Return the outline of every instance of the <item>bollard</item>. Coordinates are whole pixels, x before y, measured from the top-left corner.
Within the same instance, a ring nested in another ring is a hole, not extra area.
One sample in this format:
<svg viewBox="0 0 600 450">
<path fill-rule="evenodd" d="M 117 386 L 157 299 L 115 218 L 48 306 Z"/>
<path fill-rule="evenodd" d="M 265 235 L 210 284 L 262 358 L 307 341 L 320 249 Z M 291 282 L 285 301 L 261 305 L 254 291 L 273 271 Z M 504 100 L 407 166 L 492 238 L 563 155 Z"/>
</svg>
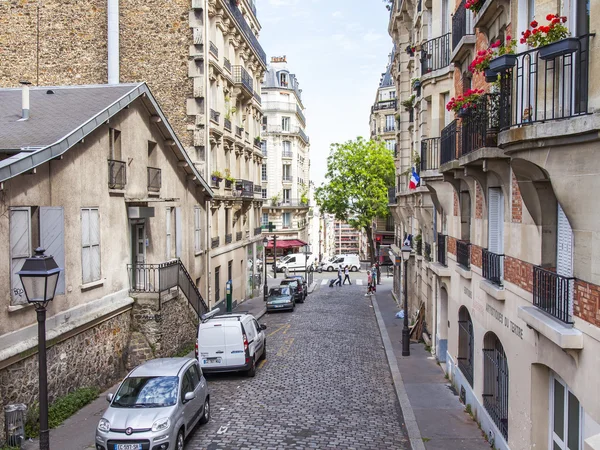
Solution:
<svg viewBox="0 0 600 450">
<path fill-rule="evenodd" d="M 226 284 L 226 309 L 227 313 L 231 313 L 232 311 L 232 284 L 231 280 L 228 280 Z"/>
</svg>

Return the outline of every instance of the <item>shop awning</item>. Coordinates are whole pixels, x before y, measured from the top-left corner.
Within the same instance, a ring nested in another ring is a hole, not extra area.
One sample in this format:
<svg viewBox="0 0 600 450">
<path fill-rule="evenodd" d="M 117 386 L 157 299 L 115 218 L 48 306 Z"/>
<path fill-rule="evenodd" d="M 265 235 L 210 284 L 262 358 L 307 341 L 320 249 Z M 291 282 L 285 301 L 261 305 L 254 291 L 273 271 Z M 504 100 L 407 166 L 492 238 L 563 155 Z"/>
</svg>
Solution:
<svg viewBox="0 0 600 450">
<path fill-rule="evenodd" d="M 297 239 L 277 239 L 276 244 L 276 248 L 279 249 L 285 249 L 297 247 L 301 247 L 307 245 L 307 243 L 301 240 Z M 273 247 L 273 240 L 270 240 L 267 247 L 268 248 L 272 249 Z"/>
</svg>

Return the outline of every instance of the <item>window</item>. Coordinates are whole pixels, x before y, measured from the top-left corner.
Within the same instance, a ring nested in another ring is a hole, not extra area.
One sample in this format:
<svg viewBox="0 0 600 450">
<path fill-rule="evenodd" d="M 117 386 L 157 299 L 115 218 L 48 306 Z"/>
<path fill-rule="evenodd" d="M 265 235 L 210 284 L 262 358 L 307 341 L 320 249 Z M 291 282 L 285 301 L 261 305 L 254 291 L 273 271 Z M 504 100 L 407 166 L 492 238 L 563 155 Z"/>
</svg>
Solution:
<svg viewBox="0 0 600 450">
<path fill-rule="evenodd" d="M 267 116 L 265 115 L 262 120 L 262 130 L 264 133 L 267 129 Z"/>
<path fill-rule="evenodd" d="M 220 266 L 219 266 L 215 268 L 214 279 L 214 283 L 215 303 L 218 303 L 220 300 Z"/>
<path fill-rule="evenodd" d="M 262 188 L 262 199 L 267 199 L 267 190 L 266 188 Z"/>
<path fill-rule="evenodd" d="M 393 115 L 386 115 L 385 118 L 386 118 L 386 122 L 385 131 L 393 131 L 395 128 L 395 116 Z"/>
<path fill-rule="evenodd" d="M 267 213 L 263 213 L 262 216 L 262 225 L 264 226 L 268 226 L 269 220 L 269 214 Z"/>
<path fill-rule="evenodd" d="M 474 350 L 473 325 L 467 307 L 461 306 L 459 313 L 458 329 L 459 333 L 458 348 L 458 366 L 461 371 L 469 383 L 472 388 L 473 386 L 473 362 Z"/>
<path fill-rule="evenodd" d="M 166 259 L 169 260 L 172 258 L 172 230 L 173 212 L 173 208 L 167 206 L 166 211 L 165 225 L 166 227 Z"/>
<path fill-rule="evenodd" d="M 283 176 L 283 181 L 292 181 L 291 169 L 291 165 L 287 164 L 285 164 L 282 166 Z"/>
<path fill-rule="evenodd" d="M 484 406 L 492 419 L 506 440 L 508 440 L 508 417 L 509 383 L 509 371 L 506 356 L 501 343 L 497 337 L 493 332 L 488 332 L 484 338 L 483 358 L 484 374 L 483 398 Z"/>
<path fill-rule="evenodd" d="M 11 302 L 13 305 L 26 304 L 27 301 L 20 278 L 17 274 L 21 269 L 26 259 L 32 256 L 31 215 L 31 210 L 27 207 L 10 209 L 10 222 L 11 276 Z"/>
<path fill-rule="evenodd" d="M 114 160 L 121 160 L 122 156 L 121 149 L 121 132 L 118 130 L 113 128 L 109 128 L 109 143 L 110 147 L 109 152 L 109 159 Z"/>
<path fill-rule="evenodd" d="M 84 284 L 99 280 L 101 276 L 100 243 L 100 235 L 99 212 L 99 208 L 81 208 L 82 239 L 82 279 Z"/>
<path fill-rule="evenodd" d="M 282 117 L 282 131 L 290 131 L 290 117 Z"/>
<path fill-rule="evenodd" d="M 261 149 L 263 156 L 267 156 L 267 142 L 263 140 L 262 142 L 261 140 Z"/>
<path fill-rule="evenodd" d="M 396 98 L 396 91 L 390 91 L 389 94 L 389 98 L 393 100 L 394 99 Z"/>
<path fill-rule="evenodd" d="M 503 246 L 504 204 L 503 193 L 501 188 L 494 187 L 496 188 L 489 188 L 489 200 L 488 223 L 489 230 L 488 250 L 498 255 L 503 253 Z"/>
<path fill-rule="evenodd" d="M 582 438 L 583 410 L 578 399 L 570 390 L 564 381 L 556 375 L 552 373 L 550 379 L 550 429 L 551 439 L 554 450 L 582 450 Z"/>
<path fill-rule="evenodd" d="M 283 228 L 289 228 L 291 223 L 291 213 L 283 213 Z"/>
<path fill-rule="evenodd" d="M 195 251 L 199 253 L 202 249 L 201 234 L 201 214 L 202 210 L 200 206 L 198 205 L 194 207 L 194 239 Z"/>
<path fill-rule="evenodd" d="M 391 139 L 393 140 L 387 140 L 385 141 L 385 145 L 388 150 L 393 153 L 395 153 L 396 143 L 395 139 Z"/>
<path fill-rule="evenodd" d="M 290 203 L 291 195 L 291 189 L 283 189 L 283 203 Z"/>
<path fill-rule="evenodd" d="M 280 85 L 283 87 L 288 87 L 288 81 L 287 74 L 285 73 L 280 73 L 279 76 Z"/>
<path fill-rule="evenodd" d="M 261 173 L 261 177 L 262 181 L 267 181 L 267 164 L 262 164 Z"/>
<path fill-rule="evenodd" d="M 291 157 L 292 155 L 291 146 L 291 142 L 287 141 L 283 141 L 282 144 L 283 149 L 282 152 L 282 156 L 285 157 Z"/>
</svg>

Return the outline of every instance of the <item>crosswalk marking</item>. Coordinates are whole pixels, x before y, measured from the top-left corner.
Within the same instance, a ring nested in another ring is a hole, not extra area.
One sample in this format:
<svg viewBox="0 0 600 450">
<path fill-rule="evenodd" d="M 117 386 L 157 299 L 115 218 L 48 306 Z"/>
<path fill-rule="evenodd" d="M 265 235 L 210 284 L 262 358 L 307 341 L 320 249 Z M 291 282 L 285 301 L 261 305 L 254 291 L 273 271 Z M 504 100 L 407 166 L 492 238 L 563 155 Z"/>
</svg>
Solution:
<svg viewBox="0 0 600 450">
<path fill-rule="evenodd" d="M 323 279 L 321 283 L 321 285 L 325 285 L 329 282 L 328 281 L 327 279 Z"/>
<path fill-rule="evenodd" d="M 362 286 L 363 284 L 363 280 L 361 279 L 357 279 L 356 282 L 357 285 Z"/>
</svg>

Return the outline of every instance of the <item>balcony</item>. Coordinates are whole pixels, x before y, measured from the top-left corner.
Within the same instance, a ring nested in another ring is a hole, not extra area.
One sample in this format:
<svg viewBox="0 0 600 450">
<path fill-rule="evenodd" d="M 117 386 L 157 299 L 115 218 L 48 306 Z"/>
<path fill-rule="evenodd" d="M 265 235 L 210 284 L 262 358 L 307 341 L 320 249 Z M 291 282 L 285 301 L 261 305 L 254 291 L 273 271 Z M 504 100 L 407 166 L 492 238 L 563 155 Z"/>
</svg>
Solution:
<svg viewBox="0 0 600 450">
<path fill-rule="evenodd" d="M 421 173 L 425 171 L 437 170 L 439 168 L 440 160 L 440 155 L 439 151 L 440 143 L 440 138 L 439 137 L 435 138 L 423 139 L 421 142 Z"/>
<path fill-rule="evenodd" d="M 397 101 L 396 99 L 393 99 L 389 100 L 379 101 L 372 106 L 371 111 L 372 112 L 382 110 L 394 110 L 395 112 L 397 105 Z"/>
<path fill-rule="evenodd" d="M 470 258 L 471 258 L 470 254 L 471 244 L 469 241 L 461 240 L 457 240 L 457 263 L 465 269 L 470 271 Z"/>
<path fill-rule="evenodd" d="M 219 247 L 220 243 L 220 237 L 215 237 L 211 239 L 211 248 L 214 249 Z"/>
<path fill-rule="evenodd" d="M 230 131 L 231 133 L 232 129 L 232 124 L 230 119 L 224 118 L 224 126 L 225 130 Z"/>
<path fill-rule="evenodd" d="M 465 6 L 466 0 L 462 0 L 456 10 L 452 18 L 452 49 L 451 62 L 460 62 L 468 55 L 469 47 L 474 47 L 476 39 L 474 32 L 472 12 L 466 9 Z"/>
<path fill-rule="evenodd" d="M 122 161 L 108 159 L 108 171 L 109 179 L 108 181 L 109 189 L 124 189 L 126 182 L 126 163 Z"/>
<path fill-rule="evenodd" d="M 441 149 L 440 156 L 440 165 L 443 165 L 457 159 L 457 154 L 458 142 L 460 142 L 460 128 L 457 120 L 454 120 L 441 131 L 440 145 Z"/>
<path fill-rule="evenodd" d="M 235 133 L 236 137 L 240 138 L 241 140 L 244 129 L 242 127 L 236 126 L 236 130 Z"/>
<path fill-rule="evenodd" d="M 464 156 L 483 148 L 493 148 L 497 147 L 497 140 L 499 127 L 498 114 L 499 94 L 485 94 L 480 97 L 476 108 L 470 109 L 462 119 L 460 136 L 462 141 L 460 148 L 460 156 Z"/>
<path fill-rule="evenodd" d="M 302 128 L 299 128 L 298 130 L 298 134 L 301 139 L 307 144 L 309 143 L 309 139 L 308 137 Z"/>
<path fill-rule="evenodd" d="M 389 133 L 390 132 L 395 132 L 396 128 L 395 129 L 395 125 L 387 125 L 383 127 L 381 127 L 379 128 L 379 132 Z"/>
<path fill-rule="evenodd" d="M 501 80 L 499 123 L 502 130 L 514 127 L 523 127 L 540 122 L 569 118 L 588 114 L 589 62 L 589 34 L 581 37 L 568 38 L 557 43 L 566 47 L 566 53 L 548 59 L 544 52 L 545 47 L 530 50 L 516 56 L 516 65 L 507 71 L 507 76 Z"/>
<path fill-rule="evenodd" d="M 306 119 L 304 114 L 302 110 L 299 105 L 296 105 L 296 113 L 298 117 L 304 126 L 306 126 Z"/>
<path fill-rule="evenodd" d="M 293 158 L 293 152 L 290 150 L 283 150 L 282 153 L 282 158 Z"/>
<path fill-rule="evenodd" d="M 260 105 L 262 104 L 262 101 L 260 92 L 256 91 L 254 91 L 253 97 L 256 102 Z"/>
<path fill-rule="evenodd" d="M 159 192 L 161 188 L 162 184 L 161 175 L 161 169 L 157 168 L 149 167 L 147 169 L 148 186 L 148 190 L 152 192 Z"/>
<path fill-rule="evenodd" d="M 235 189 L 238 193 L 240 197 L 245 198 L 254 198 L 254 183 L 250 181 L 246 180 L 239 179 L 236 180 Z"/>
<path fill-rule="evenodd" d="M 228 58 L 224 58 L 224 68 L 231 73 L 232 70 L 232 66 L 230 60 Z"/>
<path fill-rule="evenodd" d="M 241 241 L 243 238 L 243 232 L 239 231 L 240 232 L 236 232 L 236 241 Z"/>
<path fill-rule="evenodd" d="M 396 192 L 396 188 L 394 187 L 389 187 L 388 190 L 388 204 L 391 205 L 396 205 L 397 203 Z"/>
<path fill-rule="evenodd" d="M 254 236 L 258 236 L 258 235 L 262 234 L 262 228 L 260 227 L 256 227 L 254 230 Z"/>
<path fill-rule="evenodd" d="M 573 324 L 572 311 L 572 304 L 574 285 L 574 278 L 567 277 L 559 275 L 555 272 L 535 266 L 533 272 L 533 301 L 534 305 L 562 322 L 569 324 Z"/>
<path fill-rule="evenodd" d="M 219 54 L 217 46 L 211 41 L 209 43 L 209 51 L 218 61 L 219 57 Z"/>
<path fill-rule="evenodd" d="M 283 175 L 282 177 L 282 181 L 285 183 L 291 183 L 293 181 L 293 177 L 290 175 Z"/>
<path fill-rule="evenodd" d="M 421 77 L 432 72 L 449 66 L 450 62 L 450 33 L 425 42 L 422 46 L 421 53 Z"/>
<path fill-rule="evenodd" d="M 235 65 L 233 68 L 233 76 L 234 84 L 241 86 L 246 92 L 249 97 L 253 97 L 254 93 L 253 82 L 252 78 L 245 68 L 239 65 Z"/>
<path fill-rule="evenodd" d="M 482 273 L 484 278 L 489 281 L 493 284 L 499 287 L 502 287 L 503 281 L 503 264 L 504 254 L 497 254 L 492 252 L 487 249 L 483 249 L 482 254 Z"/>
<path fill-rule="evenodd" d="M 232 233 L 228 233 L 227 235 L 226 233 L 225 239 L 225 243 L 228 244 L 232 243 L 233 236 Z"/>
<path fill-rule="evenodd" d="M 212 109 L 211 108 L 209 112 L 210 114 L 210 120 L 216 124 L 219 125 L 220 113 Z"/>
<path fill-rule="evenodd" d="M 240 0 L 224 0 L 223 3 L 238 24 L 243 34 L 249 42 L 251 47 L 256 53 L 260 61 L 266 66 L 266 55 L 258 41 L 237 5 Z"/>
<path fill-rule="evenodd" d="M 263 208 L 267 207 L 276 208 L 309 208 L 309 203 L 303 199 L 293 198 L 295 199 L 287 199 L 279 200 L 275 201 L 271 200 L 268 205 L 263 206 Z"/>
</svg>

